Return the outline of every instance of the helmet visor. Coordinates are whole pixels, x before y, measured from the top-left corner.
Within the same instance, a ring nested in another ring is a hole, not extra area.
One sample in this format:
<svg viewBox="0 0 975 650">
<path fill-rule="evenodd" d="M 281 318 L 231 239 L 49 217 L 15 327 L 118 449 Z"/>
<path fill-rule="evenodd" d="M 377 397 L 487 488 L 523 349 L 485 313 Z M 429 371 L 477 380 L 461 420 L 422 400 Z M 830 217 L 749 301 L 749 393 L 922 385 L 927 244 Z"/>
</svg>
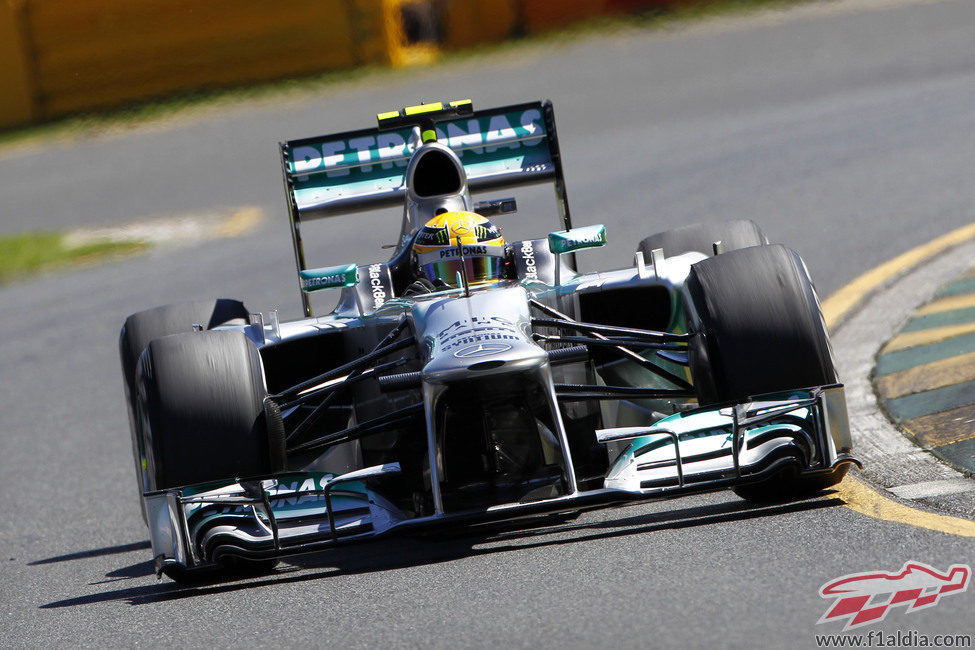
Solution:
<svg viewBox="0 0 975 650">
<path fill-rule="evenodd" d="M 497 280 L 500 276 L 501 258 L 492 256 L 482 256 L 478 257 L 468 257 L 463 260 L 463 265 L 465 265 L 468 282 L 472 284 L 488 281 Z M 421 268 L 424 275 L 430 281 L 440 280 L 452 287 L 459 287 L 462 264 L 461 259 L 455 258 L 425 264 Z"/>
</svg>

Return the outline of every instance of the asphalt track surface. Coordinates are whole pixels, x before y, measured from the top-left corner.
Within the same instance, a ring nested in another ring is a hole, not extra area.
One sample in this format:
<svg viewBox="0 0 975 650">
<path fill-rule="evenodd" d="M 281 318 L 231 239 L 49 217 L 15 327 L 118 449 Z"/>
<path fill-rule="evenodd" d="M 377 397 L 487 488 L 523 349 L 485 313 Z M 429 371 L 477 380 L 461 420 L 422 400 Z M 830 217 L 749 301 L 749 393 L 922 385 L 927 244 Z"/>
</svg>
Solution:
<svg viewBox="0 0 975 650">
<path fill-rule="evenodd" d="M 275 144 L 278 140 L 370 125 L 373 113 L 423 100 L 469 97 L 482 106 L 546 97 L 554 99 L 575 223 L 606 222 L 611 244 L 582 258 L 587 268 L 627 265 L 641 236 L 690 221 L 749 217 L 804 255 L 821 294 L 829 295 L 869 269 L 921 243 L 969 223 L 975 213 L 975 47 L 975 2 L 826 2 L 762 19 L 724 20 L 684 30 L 620 33 L 542 49 L 526 49 L 434 70 L 408 71 L 374 85 L 350 84 L 315 97 L 263 102 L 103 138 L 0 152 L 0 230 L 121 223 L 143 217 L 249 205 L 262 207 L 267 217 L 251 235 L 150 252 L 138 258 L 68 274 L 52 274 L 0 289 L 0 522 L 0 627 L 4 646 L 147 646 L 642 647 L 815 647 L 815 634 L 840 632 L 838 625 L 816 625 L 829 603 L 818 595 L 819 586 L 845 573 L 897 570 L 910 559 L 940 568 L 973 561 L 973 539 L 864 516 L 830 494 L 797 503 L 755 508 L 727 492 L 593 513 L 558 528 L 374 544 L 296 559 L 271 576 L 187 590 L 154 578 L 136 499 L 116 347 L 117 331 L 126 314 L 161 303 L 220 295 L 241 297 L 253 311 L 280 308 L 284 318 L 300 314 L 290 241 L 285 221 Z M 396 215 L 339 218 L 307 229 L 321 264 L 382 260 L 377 238 L 396 236 Z M 942 634 L 973 634 L 971 589 L 916 613 L 893 610 L 877 629 Z M 555 222 L 547 194 L 522 200 L 518 220 L 504 223 L 508 238 L 547 232 Z"/>
</svg>

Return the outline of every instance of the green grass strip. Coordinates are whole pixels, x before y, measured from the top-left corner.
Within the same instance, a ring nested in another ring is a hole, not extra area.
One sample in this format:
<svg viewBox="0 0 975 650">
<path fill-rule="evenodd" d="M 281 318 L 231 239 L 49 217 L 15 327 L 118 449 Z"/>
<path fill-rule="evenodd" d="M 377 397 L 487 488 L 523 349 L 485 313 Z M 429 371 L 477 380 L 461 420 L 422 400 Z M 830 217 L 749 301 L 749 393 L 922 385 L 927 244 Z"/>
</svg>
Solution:
<svg viewBox="0 0 975 650">
<path fill-rule="evenodd" d="M 132 255 L 149 248 L 147 243 L 136 241 L 105 241 L 85 243 L 77 245 L 69 244 L 66 234 L 55 232 L 26 232 L 9 235 L 0 235 L 0 283 L 5 283 L 34 273 L 69 267 L 88 266 L 104 261 Z"/>
</svg>

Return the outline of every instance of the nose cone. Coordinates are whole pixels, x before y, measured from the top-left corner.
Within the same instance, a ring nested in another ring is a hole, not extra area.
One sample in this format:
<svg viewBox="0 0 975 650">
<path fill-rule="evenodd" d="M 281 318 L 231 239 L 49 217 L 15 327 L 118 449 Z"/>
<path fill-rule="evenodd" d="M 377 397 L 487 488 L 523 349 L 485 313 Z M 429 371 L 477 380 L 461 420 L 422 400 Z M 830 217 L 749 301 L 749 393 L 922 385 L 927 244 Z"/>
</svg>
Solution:
<svg viewBox="0 0 975 650">
<path fill-rule="evenodd" d="M 534 370 L 547 363 L 547 353 L 531 340 L 527 293 L 520 287 L 490 289 L 474 292 L 468 297 L 454 297 L 415 305 L 415 323 L 423 325 L 423 338 L 428 344 L 429 359 L 422 371 L 423 381 L 440 384 L 498 374 Z"/>
<path fill-rule="evenodd" d="M 547 356 L 543 350 L 523 338 L 500 331 L 489 332 L 479 331 L 474 333 L 466 333 L 446 350 L 432 358 L 422 371 L 423 380 L 432 383 L 443 384 L 493 375 L 524 372 L 540 369 L 547 361 Z"/>
</svg>

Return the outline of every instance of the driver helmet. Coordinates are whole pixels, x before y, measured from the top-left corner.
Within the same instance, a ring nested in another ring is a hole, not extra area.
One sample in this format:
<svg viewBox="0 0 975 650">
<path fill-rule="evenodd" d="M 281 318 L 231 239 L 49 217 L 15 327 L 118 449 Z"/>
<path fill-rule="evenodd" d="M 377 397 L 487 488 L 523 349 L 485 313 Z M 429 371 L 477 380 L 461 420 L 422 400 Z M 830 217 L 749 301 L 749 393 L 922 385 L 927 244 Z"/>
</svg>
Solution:
<svg viewBox="0 0 975 650">
<path fill-rule="evenodd" d="M 452 287 L 460 286 L 462 259 L 458 243 L 463 247 L 463 263 L 466 267 L 467 281 L 472 285 L 495 282 L 500 278 L 504 257 L 504 241 L 498 228 L 483 216 L 467 211 L 442 212 L 426 223 L 417 234 L 413 247 L 421 276 L 434 283 L 442 282 Z"/>
</svg>

